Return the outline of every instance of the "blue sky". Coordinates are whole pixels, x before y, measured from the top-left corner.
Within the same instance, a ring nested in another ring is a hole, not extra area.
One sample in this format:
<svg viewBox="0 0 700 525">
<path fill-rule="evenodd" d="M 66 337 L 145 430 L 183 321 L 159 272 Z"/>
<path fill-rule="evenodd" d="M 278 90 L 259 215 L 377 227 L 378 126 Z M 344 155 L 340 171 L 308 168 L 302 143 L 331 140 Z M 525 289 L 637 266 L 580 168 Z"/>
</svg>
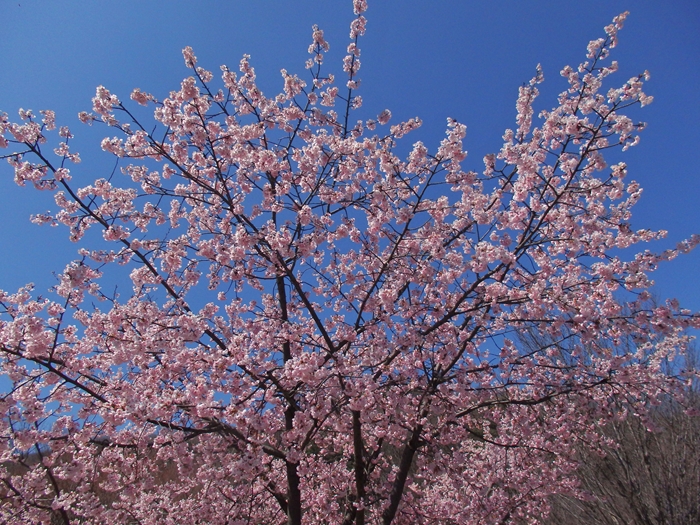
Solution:
<svg viewBox="0 0 700 525">
<path fill-rule="evenodd" d="M 565 64 L 577 65 L 584 58 L 587 41 L 604 35 L 602 28 L 625 9 L 631 12 L 612 58 L 620 62 L 620 72 L 611 78 L 611 87 L 648 68 L 652 76 L 646 90 L 656 101 L 633 116 L 650 124 L 639 145 L 621 157 L 629 166 L 629 178 L 639 181 L 646 191 L 632 218 L 633 227 L 669 230 L 668 240 L 649 247 L 659 252 L 700 231 L 700 168 L 695 157 L 700 142 L 700 5 L 697 0 L 651 1 L 486 1 L 448 0 L 432 1 L 370 0 L 368 32 L 359 44 L 362 50 L 361 89 L 366 117 L 390 108 L 395 120 L 419 116 L 424 126 L 403 140 L 411 143 L 420 139 L 433 150 L 444 135 L 446 117 L 452 117 L 468 125 L 466 169 L 482 170 L 482 156 L 500 149 L 504 128 L 513 127 L 518 86 L 531 78 L 538 63 L 543 65 L 545 80 L 537 108 L 550 110 L 565 85 L 558 73 Z M 280 68 L 303 75 L 312 24 L 320 25 L 332 47 L 325 64 L 338 73 L 348 38 L 348 25 L 352 17 L 351 0 L 299 1 L 108 1 L 0 0 L 3 29 L 0 43 L 0 109 L 14 117 L 18 108 L 55 109 L 60 124 L 69 125 L 77 137 L 73 147 L 82 153 L 83 162 L 73 173 L 85 182 L 111 174 L 114 159 L 99 150 L 99 140 L 108 133 L 105 127 L 89 128 L 77 122 L 77 112 L 90 109 L 96 85 L 103 84 L 124 101 L 135 86 L 162 98 L 187 75 L 180 49 L 192 45 L 201 65 L 216 72 L 222 63 L 235 68 L 242 54 L 250 54 L 263 92 L 270 96 L 281 90 Z M 0 165 L 0 288 L 11 291 L 31 280 L 41 292 L 53 283 L 51 274 L 76 257 L 77 246 L 67 240 L 67 230 L 31 225 L 29 215 L 53 208 L 52 195 L 14 186 L 10 167 Z M 665 266 L 656 275 L 658 297 L 678 297 L 684 306 L 700 311 L 700 249 Z"/>
</svg>

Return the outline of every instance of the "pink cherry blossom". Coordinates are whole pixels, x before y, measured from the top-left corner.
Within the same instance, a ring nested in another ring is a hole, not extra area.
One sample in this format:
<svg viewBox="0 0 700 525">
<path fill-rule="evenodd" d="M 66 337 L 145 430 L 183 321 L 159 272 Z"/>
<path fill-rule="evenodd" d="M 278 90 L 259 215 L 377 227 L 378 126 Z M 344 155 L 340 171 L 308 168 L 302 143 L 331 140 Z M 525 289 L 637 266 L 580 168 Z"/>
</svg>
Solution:
<svg viewBox="0 0 700 525">
<path fill-rule="evenodd" d="M 698 235 L 659 255 L 641 246 L 666 234 L 633 227 L 632 210 L 642 194 L 623 163 L 609 153 L 634 146 L 644 126 L 629 117 L 627 108 L 652 102 L 643 90 L 648 73 L 609 88 L 618 64 L 605 62 L 626 16 L 622 14 L 584 52 L 587 62 L 561 70 L 567 86 L 551 110 L 535 108 L 542 69 L 518 91 L 514 128 L 505 131 L 501 150 L 483 155 L 483 168 L 467 169 L 466 125 L 449 118 L 444 139 L 433 149 L 419 140 L 402 150 L 398 142 L 422 125 L 418 117 L 392 124 L 388 108 L 371 120 L 359 119 L 359 39 L 367 29 L 366 0 L 353 0 L 354 17 L 340 87 L 322 59 L 330 47 L 322 30 L 314 26 L 304 79 L 283 69 L 279 94 L 269 97 L 259 89 L 251 58 L 244 55 L 237 68 L 222 66 L 220 80 L 198 65 L 192 48 L 182 50 L 189 75 L 161 100 L 136 88 L 125 102 L 101 85 L 81 122 L 109 127 L 100 148 L 120 159 L 114 177 L 89 179 L 73 150 L 72 132 L 57 125 L 52 111 L 20 110 L 18 123 L 0 115 L 0 145 L 18 184 L 54 192 L 55 210 L 34 216 L 34 222 L 66 226 L 81 258 L 67 265 L 48 294 L 35 295 L 31 286 L 0 294 L 0 370 L 12 386 L 0 400 L 2 520 L 9 523 L 277 523 L 300 524 L 534 523 L 546 513 L 550 494 L 579 495 L 574 475 L 581 446 L 600 451 L 612 443 L 600 430 L 609 421 L 681 393 L 694 372 L 671 376 L 667 364 L 681 357 L 690 341 L 684 330 L 700 327 L 700 317 L 672 301 L 650 301 L 653 270 L 700 244 Z M 153 121 L 138 121 L 133 105 L 154 105 Z M 129 279 L 114 291 L 113 280 Z"/>
</svg>

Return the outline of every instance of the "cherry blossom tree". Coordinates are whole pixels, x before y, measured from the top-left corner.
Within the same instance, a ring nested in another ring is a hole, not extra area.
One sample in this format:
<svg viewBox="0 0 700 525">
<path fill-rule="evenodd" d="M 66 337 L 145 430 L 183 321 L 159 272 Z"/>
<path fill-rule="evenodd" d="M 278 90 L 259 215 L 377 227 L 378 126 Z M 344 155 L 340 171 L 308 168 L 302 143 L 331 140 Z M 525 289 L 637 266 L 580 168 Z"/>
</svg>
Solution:
<svg viewBox="0 0 700 525">
<path fill-rule="evenodd" d="M 101 147 L 118 158 L 122 175 L 80 183 L 80 155 L 71 148 L 72 130 L 56 125 L 53 111 L 20 111 L 19 122 L 0 116 L 0 144 L 19 184 L 55 192 L 56 212 L 35 216 L 35 222 L 67 225 L 82 258 L 66 266 L 50 296 L 35 296 L 30 287 L 1 294 L 0 360 L 11 387 L 1 396 L 1 515 L 4 522 L 281 524 L 324 523 L 464 524 L 536 522 L 552 493 L 576 491 L 573 475 L 579 446 L 602 447 L 608 439 L 598 430 L 621 401 L 634 413 L 692 379 L 664 374 L 664 365 L 686 346 L 685 328 L 700 326 L 700 318 L 672 302 L 649 308 L 650 274 L 658 264 L 694 247 L 696 238 L 660 255 L 631 248 L 664 235 L 630 227 L 630 212 L 642 192 L 622 163 L 606 165 L 605 156 L 636 145 L 641 127 L 625 111 L 652 101 L 642 90 L 647 73 L 608 90 L 602 85 L 618 66 L 608 59 L 626 15 L 619 15 L 588 48 L 585 63 L 561 71 L 569 85 L 552 111 L 542 111 L 536 127 L 533 107 L 543 72 L 519 89 L 515 129 L 505 131 L 503 147 L 476 172 L 463 169 L 465 126 L 449 118 L 445 138 L 432 153 L 419 141 L 400 157 L 401 138 L 421 125 L 418 118 L 393 124 L 388 109 L 372 120 L 357 120 L 361 36 L 365 33 L 365 0 L 356 0 L 341 83 L 321 67 L 329 44 L 315 27 L 305 77 L 282 71 L 283 92 L 270 98 L 261 93 L 248 56 L 236 71 L 222 66 L 220 82 L 198 63 L 192 48 L 182 51 L 191 75 L 163 100 L 136 88 L 128 103 L 101 86 L 82 122 L 111 128 Z M 122 265 L 130 274 L 129 292 L 112 293 L 100 285 Z M 540 333 L 554 343 L 530 350 L 517 342 L 521 333 Z M 106 244 L 95 244 L 93 231 L 100 231 Z M 138 105 L 150 107 L 154 121 Z"/>
</svg>

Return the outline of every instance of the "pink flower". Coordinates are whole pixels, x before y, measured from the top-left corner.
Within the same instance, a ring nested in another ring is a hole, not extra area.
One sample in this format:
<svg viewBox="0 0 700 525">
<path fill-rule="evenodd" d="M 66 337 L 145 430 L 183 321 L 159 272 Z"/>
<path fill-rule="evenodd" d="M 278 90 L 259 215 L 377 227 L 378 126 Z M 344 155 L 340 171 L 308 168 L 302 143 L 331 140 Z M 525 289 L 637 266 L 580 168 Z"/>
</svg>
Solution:
<svg viewBox="0 0 700 525">
<path fill-rule="evenodd" d="M 367 0 L 353 0 L 353 5 L 354 13 L 355 15 L 359 15 L 363 13 L 367 10 L 368 6 L 367 4 Z"/>
<path fill-rule="evenodd" d="M 391 118 L 391 113 L 392 112 L 387 109 L 386 109 L 381 112 L 377 118 L 379 124 L 384 125 L 388 123 Z"/>
<path fill-rule="evenodd" d="M 50 110 L 42 110 L 39 112 L 43 115 L 42 122 L 48 131 L 54 130 L 56 126 L 55 121 L 55 112 Z"/>
<path fill-rule="evenodd" d="M 135 101 L 139 104 L 145 106 L 151 98 L 148 94 L 142 92 L 137 88 L 132 91 L 130 98 Z"/>
<path fill-rule="evenodd" d="M 182 51 L 183 56 L 185 61 L 185 65 L 189 68 L 194 68 L 195 65 L 197 61 L 196 55 L 195 57 L 193 50 L 190 46 L 186 46 Z"/>
</svg>

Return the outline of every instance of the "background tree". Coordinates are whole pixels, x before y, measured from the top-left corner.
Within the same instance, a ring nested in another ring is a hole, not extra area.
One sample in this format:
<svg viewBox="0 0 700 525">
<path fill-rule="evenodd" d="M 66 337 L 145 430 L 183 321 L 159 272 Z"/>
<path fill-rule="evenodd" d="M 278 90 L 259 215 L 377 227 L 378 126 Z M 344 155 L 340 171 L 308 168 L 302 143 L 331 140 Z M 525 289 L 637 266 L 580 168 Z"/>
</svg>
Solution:
<svg viewBox="0 0 700 525">
<path fill-rule="evenodd" d="M 695 246 L 697 238 L 659 256 L 646 251 L 623 258 L 619 250 L 663 235 L 630 227 L 630 210 L 641 194 L 636 182 L 625 183 L 625 164 L 607 165 L 603 154 L 635 145 L 641 127 L 622 112 L 652 100 L 641 91 L 646 74 L 602 92 L 603 80 L 618 68 L 606 59 L 626 15 L 605 28 L 606 37 L 590 42 L 586 63 L 561 71 L 570 84 L 554 110 L 542 112 L 542 125 L 533 128 L 534 103 L 543 72 L 519 90 L 516 130 L 506 130 L 502 151 L 485 157 L 482 173 L 463 171 L 465 126 L 449 118 L 447 134 L 433 155 L 418 141 L 401 161 L 399 139 L 420 125 L 418 118 L 386 127 L 392 116 L 386 109 L 373 120 L 353 121 L 351 112 L 363 103 L 356 94 L 366 2 L 356 0 L 342 86 L 320 69 L 328 45 L 320 28 L 313 31 L 308 82 L 283 70 L 284 92 L 269 99 L 259 90 L 248 56 L 241 60 L 238 74 L 223 66 L 219 89 L 188 47 L 182 53 L 193 74 L 163 100 L 137 89 L 130 95 L 134 103 L 152 107 L 155 124 L 101 85 L 83 122 L 107 124 L 116 135 L 103 139 L 102 148 L 119 158 L 124 179 L 109 177 L 78 185 L 70 129 L 58 127 L 58 145 L 46 146 L 57 125 L 52 111 L 20 111 L 20 123 L 1 117 L 1 142 L 18 183 L 55 191 L 58 211 L 34 217 L 37 223 L 65 223 L 74 242 L 86 240 L 81 257 L 60 274 L 52 298 L 33 297 L 29 288 L 2 294 L 0 349 L 12 390 L 2 398 L 3 519 L 42 522 L 54 517 L 70 523 L 499 523 L 537 520 L 549 494 L 570 489 L 578 447 L 606 443 L 599 429 L 621 399 L 634 408 L 675 391 L 683 382 L 664 374 L 663 365 L 687 345 L 682 330 L 700 324 L 699 319 L 673 302 L 650 309 L 646 304 L 649 274 L 659 263 Z M 125 297 L 101 290 L 100 277 L 114 264 L 129 267 L 132 291 Z M 525 330 L 568 342 L 529 350 L 516 343 Z M 89 237 L 96 228 L 111 247 L 95 250 Z M 619 352 L 618 340 L 632 338 L 634 346 Z M 41 461 L 23 461 L 32 447 Z M 178 475 L 159 476 L 164 463 Z"/>
<path fill-rule="evenodd" d="M 666 524 L 691 525 L 700 522 L 700 418 L 687 412 L 683 406 L 668 401 L 651 411 L 650 418 L 655 427 L 651 432 L 637 416 L 609 424 L 606 432 L 620 446 L 608 450 L 605 456 L 584 454 L 577 472 L 585 497 L 558 496 L 554 498 L 549 523 L 563 525 L 583 522 L 597 525 L 636 524 Z M 691 406 L 697 411 L 698 401 L 696 392 Z"/>
<path fill-rule="evenodd" d="M 615 418 L 604 425 L 603 433 L 611 442 L 598 451 L 581 448 L 576 474 L 581 490 L 573 494 L 560 494 L 553 497 L 551 513 L 546 522 L 555 525 L 580 524 L 607 525 L 694 524 L 700 520 L 700 425 L 697 382 L 691 381 L 684 395 L 678 399 L 667 398 L 641 415 L 629 413 L 630 408 L 623 403 L 615 408 Z M 669 369 L 666 373 L 673 374 L 680 367 L 688 371 L 697 371 L 698 353 L 695 345 L 691 345 L 681 360 L 675 364 L 676 370 Z M 545 340 L 538 334 L 523 334 L 520 341 L 523 347 L 535 350 L 554 343 L 551 339 Z"/>
</svg>

